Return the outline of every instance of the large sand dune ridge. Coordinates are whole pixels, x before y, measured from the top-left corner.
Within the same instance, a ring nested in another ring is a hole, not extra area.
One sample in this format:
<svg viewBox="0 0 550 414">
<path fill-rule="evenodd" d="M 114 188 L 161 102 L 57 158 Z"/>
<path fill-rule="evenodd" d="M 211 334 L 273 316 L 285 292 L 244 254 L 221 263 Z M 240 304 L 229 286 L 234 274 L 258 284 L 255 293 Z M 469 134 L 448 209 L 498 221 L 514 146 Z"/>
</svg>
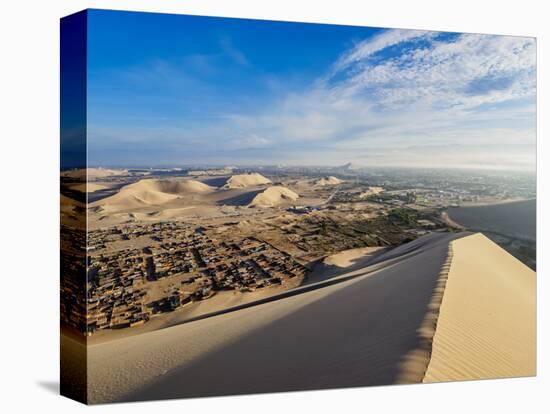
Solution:
<svg viewBox="0 0 550 414">
<path fill-rule="evenodd" d="M 308 285 L 290 296 L 201 320 L 89 347 L 90 402 L 120 401 L 152 398 L 217 395 L 326 388 L 350 386 L 392 384 L 398 381 L 405 355 L 419 346 L 418 329 L 423 321 L 447 253 L 449 240 L 461 236 L 454 234 L 433 234 L 381 255 L 372 266 L 352 272 L 353 278 L 330 284 Z"/>
<path fill-rule="evenodd" d="M 426 382 L 524 375 L 534 375 L 535 284 L 532 272 L 484 236 L 465 233 L 433 233 L 377 256 L 365 267 L 334 278 L 303 287 L 203 319 L 144 334 L 88 347 L 90 403 L 188 397 L 390 384 L 404 382 Z"/>
<path fill-rule="evenodd" d="M 143 179 L 135 183 L 123 187 L 117 194 L 90 204 L 93 207 L 99 206 L 106 210 L 126 210 L 143 207 L 149 205 L 158 205 L 166 203 L 188 194 L 202 194 L 214 191 L 215 189 L 201 182 L 193 180 L 174 180 L 152 179 Z"/>
<path fill-rule="evenodd" d="M 423 382 L 452 381 L 508 377 L 531 376 L 536 375 L 536 273 L 480 233 L 453 242 L 453 256 L 433 341 L 431 359 Z"/>
<path fill-rule="evenodd" d="M 87 182 L 89 183 L 84 183 L 75 185 L 70 187 L 71 190 L 79 191 L 85 193 L 91 193 L 102 190 L 108 189 L 109 187 L 104 185 L 93 183 Z"/>
<path fill-rule="evenodd" d="M 322 178 L 315 181 L 314 184 L 318 186 L 325 186 L 338 185 L 344 182 L 344 181 L 333 176 L 328 176 Z"/>
<path fill-rule="evenodd" d="M 129 173 L 127 169 L 118 169 L 96 168 L 89 168 L 85 169 L 84 168 L 80 169 L 77 169 L 62 171 L 61 176 L 69 178 L 87 180 L 95 180 L 101 178 L 125 175 Z"/>
<path fill-rule="evenodd" d="M 287 201 L 295 201 L 299 198 L 298 194 L 287 188 L 282 186 L 273 186 L 264 190 L 256 195 L 248 206 L 253 207 L 273 207 L 281 204 Z"/>
<path fill-rule="evenodd" d="M 271 180 L 258 173 L 250 173 L 248 174 L 243 174 L 233 175 L 228 178 L 223 188 L 231 189 L 234 188 L 243 188 L 271 184 Z"/>
</svg>

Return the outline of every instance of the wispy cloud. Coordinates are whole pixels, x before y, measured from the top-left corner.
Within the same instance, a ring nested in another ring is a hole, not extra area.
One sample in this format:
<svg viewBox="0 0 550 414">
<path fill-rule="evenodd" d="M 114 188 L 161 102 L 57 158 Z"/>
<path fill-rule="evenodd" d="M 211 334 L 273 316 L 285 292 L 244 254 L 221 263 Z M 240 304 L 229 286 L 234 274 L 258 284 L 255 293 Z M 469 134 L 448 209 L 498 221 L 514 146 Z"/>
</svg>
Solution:
<svg viewBox="0 0 550 414">
<path fill-rule="evenodd" d="M 470 108 L 486 103 L 493 103 L 533 95 L 535 88 L 535 45 L 533 39 L 516 37 L 464 34 L 451 41 L 440 40 L 434 32 L 423 35 L 416 34 L 416 39 L 421 37 L 429 40 L 425 44 L 405 46 L 398 55 L 369 65 L 368 55 L 351 63 L 357 67 L 355 74 L 337 83 L 332 87 L 342 96 L 357 96 L 362 93 L 368 94 L 368 100 L 392 109 L 397 106 L 418 105 L 435 109 L 444 109 L 453 107 Z M 396 39 L 404 39 L 401 35 Z"/>
<path fill-rule="evenodd" d="M 335 63 L 331 69 L 330 74 L 333 75 L 359 63 L 364 61 L 376 53 L 391 47 L 402 43 L 435 36 L 435 32 L 412 30 L 406 30 L 396 29 L 382 32 L 370 39 L 361 42 L 343 54 Z"/>
<path fill-rule="evenodd" d="M 324 161 L 340 162 L 346 159 L 360 158 L 371 163 L 439 164 L 439 160 L 452 158 L 457 165 L 478 164 L 477 158 L 491 158 L 495 146 L 499 146 L 498 161 L 505 167 L 507 162 L 515 167 L 517 159 L 529 160 L 524 167 L 534 166 L 535 124 L 535 41 L 529 38 L 465 34 L 453 36 L 434 32 L 391 30 L 359 44 L 342 54 L 323 77 L 313 82 L 310 89 L 288 95 L 282 102 L 252 115 L 234 115 L 230 127 L 265 136 L 271 143 L 290 147 L 307 142 L 314 151 L 315 145 L 322 142 L 324 148 L 334 148 L 334 153 L 316 154 Z M 436 148 L 443 152 L 455 151 L 455 157 L 434 157 Z M 407 156 L 407 148 L 414 144 L 421 144 L 423 149 Z M 372 157 L 370 153 L 382 154 L 386 150 L 385 157 Z M 457 149 L 478 150 L 478 155 Z"/>
<path fill-rule="evenodd" d="M 233 61 L 242 66 L 249 66 L 250 62 L 244 53 L 236 47 L 234 45 L 232 41 L 229 37 L 225 36 L 220 39 L 220 44 L 222 48 L 223 53 L 229 56 Z"/>
</svg>

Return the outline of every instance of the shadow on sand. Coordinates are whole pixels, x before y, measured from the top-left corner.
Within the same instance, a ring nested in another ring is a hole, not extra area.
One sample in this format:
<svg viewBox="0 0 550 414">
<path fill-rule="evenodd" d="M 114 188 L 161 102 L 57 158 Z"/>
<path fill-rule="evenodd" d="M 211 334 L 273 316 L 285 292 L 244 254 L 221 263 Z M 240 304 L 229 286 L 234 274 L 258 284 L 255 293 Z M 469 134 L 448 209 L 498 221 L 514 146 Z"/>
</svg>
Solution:
<svg viewBox="0 0 550 414">
<path fill-rule="evenodd" d="M 409 352 L 418 348 L 420 339 L 418 331 L 423 321 L 442 267 L 446 259 L 449 241 L 460 236 L 454 234 L 445 234 L 414 243 L 400 249 L 408 256 L 371 276 L 352 280 L 307 305 L 298 308 L 290 314 L 252 331 L 233 342 L 167 374 L 124 397 L 119 401 L 130 401 L 169 398 L 197 397 L 382 385 L 397 383 L 401 371 L 404 358 Z M 269 304 L 271 306 L 286 306 L 283 300 Z M 225 323 L 239 323 L 238 318 L 227 319 Z M 262 318 L 262 308 L 257 309 L 258 318 Z"/>
</svg>

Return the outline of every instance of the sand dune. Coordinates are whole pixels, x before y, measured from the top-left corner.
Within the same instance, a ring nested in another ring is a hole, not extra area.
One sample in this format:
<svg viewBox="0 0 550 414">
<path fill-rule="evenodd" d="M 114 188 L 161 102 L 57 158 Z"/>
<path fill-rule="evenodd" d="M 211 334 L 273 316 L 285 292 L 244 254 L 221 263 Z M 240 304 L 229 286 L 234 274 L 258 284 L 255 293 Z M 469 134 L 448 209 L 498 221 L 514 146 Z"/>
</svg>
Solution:
<svg viewBox="0 0 550 414">
<path fill-rule="evenodd" d="M 338 185 L 344 182 L 344 181 L 337 178 L 333 176 L 327 176 L 329 177 L 324 177 L 315 181 L 314 184 L 318 186 L 337 185 Z"/>
<path fill-rule="evenodd" d="M 60 196 L 60 207 L 61 213 L 66 213 L 70 214 L 74 213 L 77 209 L 81 209 L 85 208 L 83 203 L 68 197 L 62 194 Z"/>
<path fill-rule="evenodd" d="M 373 262 L 373 259 L 388 249 L 385 247 L 365 247 L 346 250 L 326 257 L 314 264 L 311 272 L 304 282 L 304 285 L 313 284 L 352 272 L 358 270 L 363 269 L 368 265 Z"/>
<path fill-rule="evenodd" d="M 381 187 L 369 187 L 366 191 L 362 192 L 359 196 L 361 198 L 366 198 L 372 195 L 375 195 L 380 193 L 384 191 L 385 190 Z"/>
<path fill-rule="evenodd" d="M 252 200 L 249 205 L 249 207 L 271 207 L 276 206 L 288 201 L 296 201 L 299 197 L 299 195 L 285 187 L 281 186 L 273 186 L 264 190 L 256 195 Z"/>
<path fill-rule="evenodd" d="M 82 184 L 78 184 L 70 187 L 70 189 L 82 192 L 86 192 L 91 193 L 109 188 L 109 187 L 102 185 L 94 183 L 84 183 Z"/>
<path fill-rule="evenodd" d="M 217 206 L 248 206 L 252 202 L 255 197 L 263 191 L 263 189 L 256 189 L 252 190 L 242 189 L 231 189 L 227 190 L 223 189 L 215 193 L 210 197 L 210 201 L 214 202 Z"/>
<path fill-rule="evenodd" d="M 177 194 L 179 195 L 189 193 L 205 193 L 214 191 L 214 188 L 197 180 L 178 180 L 146 179 L 138 182 L 127 187 L 128 188 L 132 187 L 133 189 L 145 191 L 154 191 L 172 194 Z"/>
<path fill-rule="evenodd" d="M 60 176 L 68 178 L 77 179 L 84 181 L 86 180 L 86 169 L 71 169 L 73 170 L 68 170 L 61 172 Z"/>
<path fill-rule="evenodd" d="M 171 201 L 188 194 L 202 194 L 214 191 L 214 188 L 196 180 L 172 180 L 150 179 L 144 179 L 124 187 L 115 195 L 90 204 L 91 207 L 100 207 L 104 210 L 109 211 L 117 211 L 138 208 L 146 206 L 163 204 Z"/>
<path fill-rule="evenodd" d="M 95 180 L 95 179 L 128 174 L 128 170 L 124 169 L 116 169 L 94 168 L 89 168 L 87 169 L 80 169 L 68 170 L 61 173 L 61 176 L 69 178 L 78 179 L 82 179 Z"/>
<path fill-rule="evenodd" d="M 101 402 L 232 394 L 386 384 L 396 383 L 402 370 L 403 356 L 420 346 L 418 330 L 424 318 L 448 251 L 449 241 L 461 235 L 455 234 L 433 234 L 381 255 L 372 266 L 354 271 L 348 280 L 345 275 L 336 281 L 327 281 L 297 289 L 292 293 L 265 303 L 193 322 L 89 347 L 89 398 L 92 403 Z"/>
<path fill-rule="evenodd" d="M 453 256 L 433 342 L 432 354 L 424 382 L 430 382 L 525 376 L 536 375 L 536 274 L 530 269 L 483 235 L 479 233 L 453 242 Z"/>
<path fill-rule="evenodd" d="M 144 334 L 88 347 L 89 402 L 93 403 L 345 387 L 534 374 L 534 273 L 483 236 L 451 233 L 433 233 L 376 256 L 367 266 L 329 280 L 302 287 L 204 319 Z"/>
<path fill-rule="evenodd" d="M 365 257 L 366 256 L 370 256 L 374 253 L 383 249 L 383 247 L 366 247 L 360 248 L 346 250 L 326 257 L 323 261 L 323 264 L 327 266 L 336 266 L 342 268 L 347 268 L 353 265 L 357 260 Z"/>
<path fill-rule="evenodd" d="M 81 228 L 81 226 L 85 225 L 86 213 L 85 204 L 82 202 L 73 199 L 61 194 L 60 199 L 60 211 L 61 223 L 64 225 L 72 226 L 76 228 Z"/>
<path fill-rule="evenodd" d="M 231 189 L 232 188 L 242 188 L 251 187 L 270 184 L 271 182 L 270 180 L 258 173 L 251 173 L 249 174 L 245 174 L 233 175 L 228 178 L 223 188 Z"/>
</svg>

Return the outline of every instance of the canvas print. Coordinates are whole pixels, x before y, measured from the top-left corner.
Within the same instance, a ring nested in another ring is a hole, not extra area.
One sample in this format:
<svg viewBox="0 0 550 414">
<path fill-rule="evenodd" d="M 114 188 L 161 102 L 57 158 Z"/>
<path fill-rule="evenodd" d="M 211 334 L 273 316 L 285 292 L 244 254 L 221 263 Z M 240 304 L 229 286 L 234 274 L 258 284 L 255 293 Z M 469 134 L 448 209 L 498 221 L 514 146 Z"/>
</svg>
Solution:
<svg viewBox="0 0 550 414">
<path fill-rule="evenodd" d="M 536 39 L 525 37 L 99 10 L 87 10 L 61 19 L 61 390 L 64 395 L 90 404 L 163 399 L 530 376 L 536 375 Z"/>
</svg>

